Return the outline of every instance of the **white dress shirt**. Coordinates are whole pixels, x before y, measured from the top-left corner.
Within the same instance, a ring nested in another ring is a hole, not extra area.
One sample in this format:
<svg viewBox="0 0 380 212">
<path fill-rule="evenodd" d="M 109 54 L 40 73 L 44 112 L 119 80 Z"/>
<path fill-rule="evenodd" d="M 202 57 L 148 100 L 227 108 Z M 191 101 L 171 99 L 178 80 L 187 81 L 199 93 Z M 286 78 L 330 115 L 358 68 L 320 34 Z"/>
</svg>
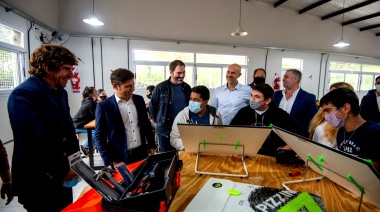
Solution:
<svg viewBox="0 0 380 212">
<path fill-rule="evenodd" d="M 286 89 L 282 90 L 283 97 L 280 102 L 279 107 L 280 108 L 284 110 L 289 114 L 290 114 L 292 108 L 295 100 L 300 89 L 300 87 L 295 91 L 293 92 L 292 96 L 288 99 L 286 99 L 285 90 Z"/>
<path fill-rule="evenodd" d="M 140 146 L 141 145 L 141 141 L 140 130 L 138 124 L 138 116 L 137 111 L 132 98 L 131 98 L 127 101 L 125 101 L 121 99 L 115 95 L 115 96 L 118 106 L 124 125 L 126 131 L 127 139 L 127 149 L 130 150 L 134 149 Z"/>
</svg>

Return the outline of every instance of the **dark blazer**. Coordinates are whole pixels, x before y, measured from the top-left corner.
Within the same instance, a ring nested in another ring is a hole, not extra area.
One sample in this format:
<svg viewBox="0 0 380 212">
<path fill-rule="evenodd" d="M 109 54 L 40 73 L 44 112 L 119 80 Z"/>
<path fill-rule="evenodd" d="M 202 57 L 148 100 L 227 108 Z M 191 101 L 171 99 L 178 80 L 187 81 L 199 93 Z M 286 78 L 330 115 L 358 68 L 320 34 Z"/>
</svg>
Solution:
<svg viewBox="0 0 380 212">
<path fill-rule="evenodd" d="M 372 89 L 368 91 L 366 95 L 372 94 L 376 92 L 376 89 Z"/>
<path fill-rule="evenodd" d="M 364 119 L 368 121 L 372 121 L 376 123 L 380 123 L 380 113 L 377 102 L 377 96 L 376 91 L 375 93 L 369 94 L 364 96 L 361 101 L 360 108 L 360 114 L 362 117 Z"/>
<path fill-rule="evenodd" d="M 307 130 L 310 122 L 318 110 L 316 103 L 316 96 L 305 91 L 300 88 L 291 110 L 290 114 L 303 128 Z M 274 94 L 274 101 L 277 107 L 279 107 L 279 105 L 283 97 L 282 91 L 276 91 Z"/>
<path fill-rule="evenodd" d="M 68 95 L 65 89 L 61 88 L 55 90 L 41 78 L 32 76 L 14 89 L 10 95 L 8 101 L 8 110 L 10 122 L 13 131 L 14 141 L 14 150 L 12 162 L 12 170 L 13 192 L 21 199 L 26 200 L 33 199 L 36 194 L 36 190 L 39 192 L 47 192 L 47 190 L 59 190 L 62 186 L 63 181 L 70 169 L 68 156 L 80 150 L 79 147 L 70 113 L 68 101 Z M 44 193 L 44 195 L 51 195 L 51 193 Z"/>
<path fill-rule="evenodd" d="M 128 155 L 128 151 L 126 147 L 127 137 L 123 121 L 114 94 L 111 97 L 104 100 L 97 105 L 95 115 L 96 119 L 95 138 L 96 145 L 103 160 L 106 166 L 111 164 L 114 161 L 127 163 Z M 133 99 L 138 115 L 138 120 L 140 129 L 141 141 L 142 145 L 147 148 L 147 155 L 148 153 L 148 148 L 156 148 L 153 134 L 151 124 L 148 118 L 145 103 L 143 97 L 138 95 L 133 95 Z"/>
</svg>

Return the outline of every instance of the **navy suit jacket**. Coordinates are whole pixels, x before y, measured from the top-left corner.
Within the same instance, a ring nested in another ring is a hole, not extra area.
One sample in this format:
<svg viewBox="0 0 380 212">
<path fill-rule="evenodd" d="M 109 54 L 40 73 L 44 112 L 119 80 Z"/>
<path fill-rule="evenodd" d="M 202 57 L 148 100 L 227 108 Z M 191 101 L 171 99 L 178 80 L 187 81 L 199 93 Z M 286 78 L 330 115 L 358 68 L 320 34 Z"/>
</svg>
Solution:
<svg viewBox="0 0 380 212">
<path fill-rule="evenodd" d="M 95 138 L 96 145 L 103 160 L 106 166 L 110 165 L 113 161 L 118 162 L 123 162 L 127 163 L 128 155 L 127 144 L 127 136 L 123 121 L 114 94 L 111 97 L 104 100 L 97 105 L 95 115 L 96 119 Z M 141 141 L 142 145 L 147 148 L 147 155 L 148 153 L 148 148 L 156 148 L 153 134 L 151 124 L 148 118 L 145 103 L 143 97 L 138 95 L 133 95 L 132 99 L 136 107 L 138 115 L 138 125 L 140 129 Z"/>
<path fill-rule="evenodd" d="M 318 110 L 316 103 L 316 96 L 305 91 L 300 88 L 293 105 L 291 109 L 290 115 L 306 130 L 308 130 L 310 122 Z M 279 105 L 283 97 L 282 91 L 276 91 L 274 94 L 274 101 L 277 107 L 279 107 Z"/>
<path fill-rule="evenodd" d="M 364 120 L 365 119 L 367 121 L 372 121 L 376 123 L 380 123 L 380 113 L 377 102 L 377 96 L 376 92 L 364 96 L 361 101 L 360 108 L 360 114 Z"/>
</svg>

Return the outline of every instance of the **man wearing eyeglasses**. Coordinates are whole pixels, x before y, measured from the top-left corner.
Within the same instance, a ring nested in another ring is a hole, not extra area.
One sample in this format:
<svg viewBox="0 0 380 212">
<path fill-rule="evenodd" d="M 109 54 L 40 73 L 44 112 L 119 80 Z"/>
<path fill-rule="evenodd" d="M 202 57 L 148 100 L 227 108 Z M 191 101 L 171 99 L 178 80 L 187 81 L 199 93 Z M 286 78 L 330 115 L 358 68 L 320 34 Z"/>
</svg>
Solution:
<svg viewBox="0 0 380 212">
<path fill-rule="evenodd" d="M 188 124 L 218 125 L 222 125 L 222 118 L 220 114 L 215 107 L 208 105 L 209 98 L 210 94 L 209 89 L 205 86 L 194 86 L 192 90 L 190 97 L 189 105 L 179 112 L 174 121 L 170 135 L 170 142 L 172 146 L 178 150 L 185 150 L 179 132 L 178 128 L 177 123 Z"/>
</svg>

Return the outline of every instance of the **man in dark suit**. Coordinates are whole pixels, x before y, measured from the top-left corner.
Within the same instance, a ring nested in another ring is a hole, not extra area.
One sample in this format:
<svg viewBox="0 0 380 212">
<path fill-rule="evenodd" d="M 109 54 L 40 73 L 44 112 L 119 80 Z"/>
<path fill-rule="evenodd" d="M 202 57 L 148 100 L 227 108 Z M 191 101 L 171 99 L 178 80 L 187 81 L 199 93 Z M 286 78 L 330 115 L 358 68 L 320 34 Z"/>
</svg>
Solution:
<svg viewBox="0 0 380 212">
<path fill-rule="evenodd" d="M 73 77 L 73 65 L 77 65 L 77 60 L 74 54 L 63 46 L 57 45 L 41 45 L 31 54 L 30 61 L 29 78 L 13 90 L 8 99 L 8 108 L 10 123 L 13 131 L 14 141 L 14 151 L 12 161 L 12 181 L 6 183 L 12 183 L 13 192 L 23 206 L 28 211 L 42 211 L 59 212 L 72 202 L 72 189 L 63 183 L 67 181 L 77 180 L 78 176 L 70 168 L 68 157 L 79 151 L 79 147 L 70 113 L 67 92 L 64 88 L 69 80 Z"/>
<path fill-rule="evenodd" d="M 143 97 L 132 93 L 135 91 L 134 75 L 130 70 L 119 68 L 111 73 L 110 77 L 112 86 L 115 92 L 113 96 L 104 100 L 97 105 L 95 114 L 96 120 L 95 137 L 96 145 L 103 160 L 105 165 L 113 165 L 120 162 L 124 162 L 130 164 L 138 161 L 147 158 L 149 154 L 154 154 L 156 147 L 150 122 L 148 118 L 145 103 Z"/>
<path fill-rule="evenodd" d="M 285 89 L 280 91 L 276 91 L 274 95 L 274 101 L 277 106 L 282 109 L 289 113 L 295 120 L 299 122 L 304 129 L 307 130 L 309 126 L 311 120 L 317 112 L 318 109 L 316 103 L 316 99 L 315 95 L 309 93 L 301 89 L 299 85 L 302 77 L 302 73 L 298 70 L 294 69 L 289 69 L 291 70 L 287 70 L 283 77 L 283 85 Z"/>
<path fill-rule="evenodd" d="M 376 87 L 375 92 L 368 94 L 362 98 L 362 100 L 360 106 L 360 113 L 361 117 L 367 121 L 372 121 L 376 123 L 380 123 L 380 109 L 379 105 L 380 97 L 380 77 L 379 75 L 376 79 L 375 84 Z"/>
</svg>

